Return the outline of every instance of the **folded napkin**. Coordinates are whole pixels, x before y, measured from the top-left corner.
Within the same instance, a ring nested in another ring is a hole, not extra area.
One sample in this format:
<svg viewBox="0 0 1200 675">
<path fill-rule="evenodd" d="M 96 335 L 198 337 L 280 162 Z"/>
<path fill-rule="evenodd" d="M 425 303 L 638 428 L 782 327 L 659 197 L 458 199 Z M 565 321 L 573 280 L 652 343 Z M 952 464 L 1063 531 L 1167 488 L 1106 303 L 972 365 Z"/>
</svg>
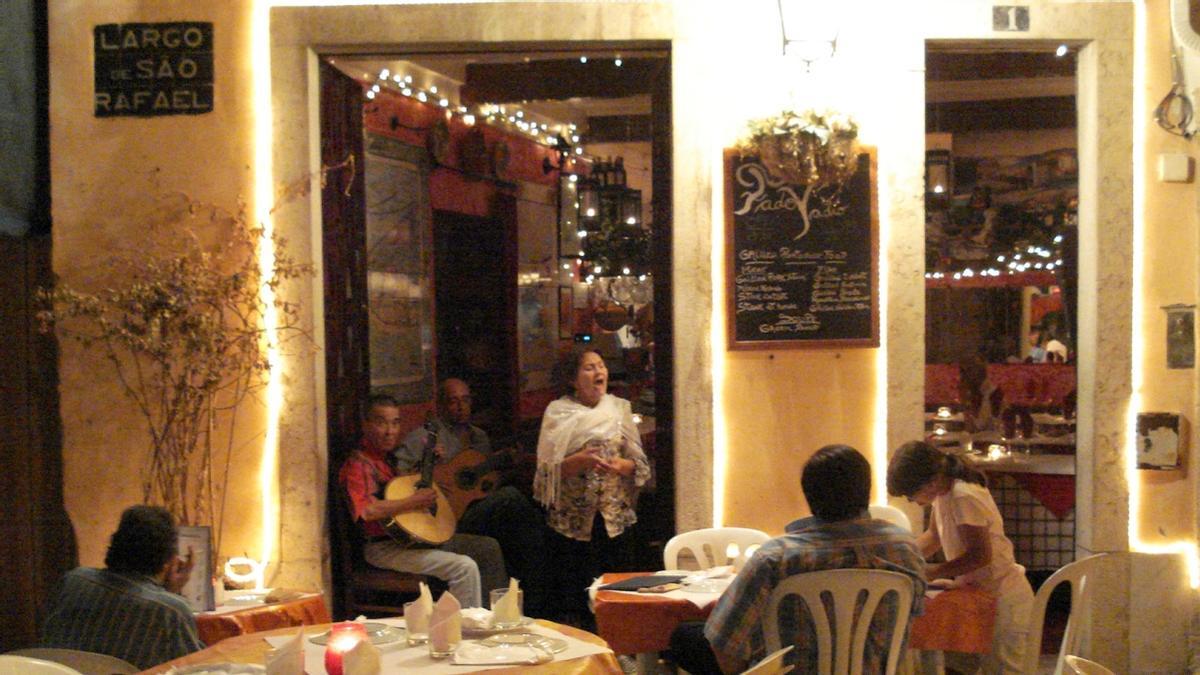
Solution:
<svg viewBox="0 0 1200 675">
<path fill-rule="evenodd" d="M 462 627 L 469 630 L 490 630 L 493 625 L 493 611 L 480 607 L 474 607 L 472 608 L 464 608 L 460 612 Z"/>
<path fill-rule="evenodd" d="M 428 586 L 423 582 L 419 582 L 420 592 L 417 600 L 406 605 L 404 618 L 406 627 L 410 633 L 423 634 L 428 632 L 434 605 Z"/>
<path fill-rule="evenodd" d="M 461 606 L 455 597 L 448 592 L 444 592 L 440 597 L 433 609 L 430 621 L 429 642 L 433 649 L 439 651 L 448 651 L 461 642 Z"/>
<path fill-rule="evenodd" d="M 432 598 L 431 592 L 428 586 L 425 582 L 419 582 L 419 593 L 418 602 L 421 608 L 425 610 L 427 616 L 431 615 L 434 608 L 434 602 Z"/>
<path fill-rule="evenodd" d="M 275 588 L 268 592 L 264 598 L 264 602 L 269 603 L 291 602 L 307 594 L 306 592 L 294 589 L 282 588 Z"/>
<path fill-rule="evenodd" d="M 492 608 L 492 621 L 496 624 L 515 624 L 521 620 L 521 609 L 518 602 L 519 580 L 511 577 L 508 590 Z"/>
<path fill-rule="evenodd" d="M 381 671 L 381 654 L 379 649 L 368 640 L 361 640 L 352 648 L 343 654 L 343 675 L 378 675 Z"/>
<path fill-rule="evenodd" d="M 299 628 L 294 637 L 288 639 L 276 648 L 268 650 L 265 656 L 266 674 L 271 675 L 304 675 L 304 669 L 303 628 Z"/>
</svg>

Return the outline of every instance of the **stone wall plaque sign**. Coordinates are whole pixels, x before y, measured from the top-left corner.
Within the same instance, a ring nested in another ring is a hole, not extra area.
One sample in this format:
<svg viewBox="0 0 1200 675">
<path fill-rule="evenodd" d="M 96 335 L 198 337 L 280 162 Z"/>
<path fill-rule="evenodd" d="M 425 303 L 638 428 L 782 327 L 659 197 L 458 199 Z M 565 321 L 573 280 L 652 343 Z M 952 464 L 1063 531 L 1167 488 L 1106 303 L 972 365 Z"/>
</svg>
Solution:
<svg viewBox="0 0 1200 675">
<path fill-rule="evenodd" d="M 171 22 L 167 23 L 135 23 L 98 25 L 94 27 L 94 113 L 96 117 L 190 115 L 212 112 L 213 106 L 214 71 L 213 62 L 213 25 L 209 22 Z"/>
</svg>

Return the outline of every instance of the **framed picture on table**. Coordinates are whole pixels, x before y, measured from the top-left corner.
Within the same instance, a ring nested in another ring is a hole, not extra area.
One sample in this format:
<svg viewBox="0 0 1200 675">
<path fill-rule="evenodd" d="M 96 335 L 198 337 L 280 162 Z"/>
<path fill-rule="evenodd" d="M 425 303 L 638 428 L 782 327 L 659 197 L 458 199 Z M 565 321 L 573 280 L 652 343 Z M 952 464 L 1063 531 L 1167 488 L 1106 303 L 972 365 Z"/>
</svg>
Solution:
<svg viewBox="0 0 1200 675">
<path fill-rule="evenodd" d="M 190 552 L 193 563 L 192 571 L 188 581 L 179 592 L 188 602 L 194 612 L 209 611 L 215 609 L 215 600 L 212 580 L 213 564 L 211 528 L 206 526 L 179 526 L 178 531 L 178 548 L 180 557 L 186 559 Z"/>
</svg>

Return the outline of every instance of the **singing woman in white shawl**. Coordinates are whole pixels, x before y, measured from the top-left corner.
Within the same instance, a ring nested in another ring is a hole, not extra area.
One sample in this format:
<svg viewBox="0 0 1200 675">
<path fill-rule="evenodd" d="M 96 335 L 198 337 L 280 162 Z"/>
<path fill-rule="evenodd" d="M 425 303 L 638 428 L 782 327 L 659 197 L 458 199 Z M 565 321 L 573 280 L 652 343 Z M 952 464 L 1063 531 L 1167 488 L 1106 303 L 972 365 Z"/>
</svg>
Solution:
<svg viewBox="0 0 1200 675">
<path fill-rule="evenodd" d="M 602 357 L 595 351 L 576 351 L 558 362 L 554 371 L 556 383 L 572 392 L 550 403 L 544 414 L 537 447 L 538 467 L 534 482 L 534 495 L 547 510 L 547 522 L 552 531 L 549 538 L 560 580 L 554 586 L 564 593 L 559 599 L 560 610 L 569 614 L 581 610 L 587 615 L 585 587 L 602 572 L 624 569 L 633 556 L 620 535 L 636 521 L 635 507 L 638 490 L 649 478 L 650 470 L 628 401 L 607 393 L 608 373 Z"/>
</svg>

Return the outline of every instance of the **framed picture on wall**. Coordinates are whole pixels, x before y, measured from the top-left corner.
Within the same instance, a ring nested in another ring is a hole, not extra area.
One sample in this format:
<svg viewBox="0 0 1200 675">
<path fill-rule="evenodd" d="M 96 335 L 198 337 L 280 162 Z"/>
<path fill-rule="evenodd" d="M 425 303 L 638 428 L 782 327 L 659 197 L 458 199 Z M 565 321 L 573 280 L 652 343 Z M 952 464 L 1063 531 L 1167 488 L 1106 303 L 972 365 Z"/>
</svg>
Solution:
<svg viewBox="0 0 1200 675">
<path fill-rule="evenodd" d="M 569 286 L 560 286 L 558 300 L 558 333 L 560 339 L 570 339 L 573 335 L 574 302 L 573 301 L 573 289 Z"/>
<path fill-rule="evenodd" d="M 1137 462 L 1138 469 L 1165 470 L 1175 470 L 1181 468 L 1180 455 L 1180 415 L 1175 413 L 1157 412 L 1138 412 L 1136 426 L 1138 447 Z"/>
</svg>

